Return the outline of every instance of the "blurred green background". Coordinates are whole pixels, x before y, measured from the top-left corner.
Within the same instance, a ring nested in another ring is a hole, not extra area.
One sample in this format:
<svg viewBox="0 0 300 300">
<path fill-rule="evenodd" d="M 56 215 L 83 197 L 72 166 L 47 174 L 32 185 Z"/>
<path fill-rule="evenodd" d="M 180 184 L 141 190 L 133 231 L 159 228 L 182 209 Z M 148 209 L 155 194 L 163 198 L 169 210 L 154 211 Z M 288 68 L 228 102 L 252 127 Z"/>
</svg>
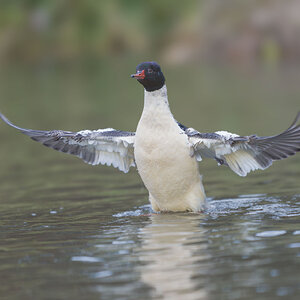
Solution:
<svg viewBox="0 0 300 300">
<path fill-rule="evenodd" d="M 0 61 L 20 61 L 39 64 L 43 63 L 66 62 L 73 63 L 84 58 L 90 60 L 100 60 L 117 57 L 136 58 L 158 57 L 163 62 L 175 63 L 203 61 L 208 60 L 247 65 L 293 63 L 300 59 L 299 20 L 299 0 L 264 0 L 258 1 L 248 0 L 242 1 L 232 0 L 190 1 L 186 2 L 175 0 L 158 1 L 120 0 L 115 1 L 75 0 L 2 0 L 0 14 Z"/>
</svg>

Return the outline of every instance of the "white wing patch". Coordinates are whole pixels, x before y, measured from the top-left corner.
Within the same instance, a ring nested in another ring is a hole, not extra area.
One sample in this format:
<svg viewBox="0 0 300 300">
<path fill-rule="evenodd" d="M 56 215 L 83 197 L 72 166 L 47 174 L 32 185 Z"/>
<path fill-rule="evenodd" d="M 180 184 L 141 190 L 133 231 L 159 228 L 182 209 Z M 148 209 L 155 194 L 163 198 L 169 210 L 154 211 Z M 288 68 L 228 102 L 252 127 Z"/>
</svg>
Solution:
<svg viewBox="0 0 300 300">
<path fill-rule="evenodd" d="M 239 137 L 239 135 L 227 132 L 228 131 L 219 131 L 214 134 L 218 134 L 218 138 L 201 138 L 195 135 L 189 138 L 190 141 L 193 145 L 196 159 L 201 162 L 202 156 L 215 159 L 217 160 L 219 165 L 223 164 L 228 166 L 233 171 L 240 176 L 245 176 L 251 171 L 258 169 L 266 169 L 259 164 L 255 158 L 255 154 L 253 150 L 248 147 L 244 147 L 239 144 L 233 146 L 230 142 L 230 139 Z"/>
<path fill-rule="evenodd" d="M 89 164 L 94 165 L 102 164 L 103 165 L 112 166 L 126 173 L 127 173 L 131 167 L 135 167 L 133 146 L 135 137 L 133 136 L 110 136 L 109 133 L 118 132 L 112 128 L 105 129 L 101 129 L 92 131 L 86 130 L 77 133 L 87 138 L 82 140 L 79 144 L 86 147 L 88 147 L 90 151 L 95 151 L 95 154 L 92 159 L 86 159 L 85 153 L 82 153 L 79 157 Z M 78 144 L 76 141 L 71 141 L 70 144 Z M 102 136 L 103 132 L 108 134 L 104 137 Z"/>
<path fill-rule="evenodd" d="M 227 140 L 231 138 L 238 137 L 239 137 L 239 135 L 232 133 L 231 133 L 227 131 L 216 131 L 218 132 L 214 132 L 219 135 L 225 140 Z"/>
<path fill-rule="evenodd" d="M 244 150 L 240 150 L 230 154 L 224 155 L 227 165 L 237 174 L 241 176 L 245 176 L 251 171 L 253 171 L 259 169 L 266 169 L 260 165 L 255 159 L 252 155 Z"/>
</svg>

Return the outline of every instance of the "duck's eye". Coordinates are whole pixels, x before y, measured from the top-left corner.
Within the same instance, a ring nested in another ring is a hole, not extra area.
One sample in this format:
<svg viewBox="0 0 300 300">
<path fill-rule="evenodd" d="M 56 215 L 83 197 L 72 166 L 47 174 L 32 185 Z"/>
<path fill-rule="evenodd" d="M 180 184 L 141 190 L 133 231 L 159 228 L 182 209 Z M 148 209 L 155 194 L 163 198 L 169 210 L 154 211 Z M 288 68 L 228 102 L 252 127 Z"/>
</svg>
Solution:
<svg viewBox="0 0 300 300">
<path fill-rule="evenodd" d="M 148 73 L 153 73 L 153 70 L 152 69 L 148 69 Z"/>
</svg>

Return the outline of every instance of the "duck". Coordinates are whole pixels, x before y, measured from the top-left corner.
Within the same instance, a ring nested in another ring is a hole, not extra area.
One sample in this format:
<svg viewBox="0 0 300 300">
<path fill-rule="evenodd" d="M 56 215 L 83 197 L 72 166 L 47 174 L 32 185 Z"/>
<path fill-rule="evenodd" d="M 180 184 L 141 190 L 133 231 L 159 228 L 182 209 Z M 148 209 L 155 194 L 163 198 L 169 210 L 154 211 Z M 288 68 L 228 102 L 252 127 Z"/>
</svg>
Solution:
<svg viewBox="0 0 300 300">
<path fill-rule="evenodd" d="M 263 170 L 271 166 L 273 162 L 293 155 L 300 150 L 300 111 L 288 129 L 278 135 L 261 137 L 256 135 L 243 136 L 225 131 L 219 131 L 211 133 L 204 133 L 183 125 L 175 119 L 170 109 L 164 75 L 158 63 L 153 61 L 138 63 L 135 73 L 130 76 L 136 80 L 144 87 L 144 107 L 135 132 L 116 130 L 112 128 L 93 130 L 84 130 L 77 132 L 58 130 L 47 131 L 27 129 L 16 126 L 0 113 L 0 117 L 4 122 L 28 136 L 33 140 L 58 151 L 74 155 L 91 165 L 109 165 L 127 173 L 131 167 L 136 167 L 141 178 L 149 193 L 149 199 L 153 212 L 203 212 L 206 207 L 206 197 L 198 164 L 205 157 L 213 159 L 220 165 L 226 166 L 240 176 L 245 176 L 250 172 L 258 169 Z"/>
</svg>

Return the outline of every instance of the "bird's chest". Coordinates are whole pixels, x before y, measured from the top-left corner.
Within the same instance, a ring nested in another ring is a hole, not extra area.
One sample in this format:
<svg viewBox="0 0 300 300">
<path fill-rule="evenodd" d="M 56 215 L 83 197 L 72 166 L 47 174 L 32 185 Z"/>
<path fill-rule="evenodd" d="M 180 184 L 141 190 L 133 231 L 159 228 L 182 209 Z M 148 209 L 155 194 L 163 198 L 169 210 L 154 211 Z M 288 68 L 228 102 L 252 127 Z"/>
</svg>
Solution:
<svg viewBox="0 0 300 300">
<path fill-rule="evenodd" d="M 180 171 L 181 165 L 185 162 L 191 160 L 189 144 L 187 138 L 180 129 L 174 120 L 163 116 L 158 119 L 145 117 L 141 118 L 136 132 L 135 149 L 135 158 L 138 169 L 142 176 L 158 176 L 168 172 L 175 172 Z"/>
</svg>

